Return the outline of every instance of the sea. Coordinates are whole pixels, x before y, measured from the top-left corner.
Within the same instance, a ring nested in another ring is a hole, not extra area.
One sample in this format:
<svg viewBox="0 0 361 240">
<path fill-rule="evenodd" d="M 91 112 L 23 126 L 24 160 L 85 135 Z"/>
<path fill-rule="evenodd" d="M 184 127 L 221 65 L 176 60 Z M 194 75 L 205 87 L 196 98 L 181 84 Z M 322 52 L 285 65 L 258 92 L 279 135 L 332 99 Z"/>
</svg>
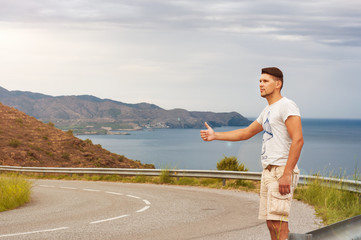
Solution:
<svg viewBox="0 0 361 240">
<path fill-rule="evenodd" d="M 100 144 L 104 148 L 112 152 L 120 154 L 134 160 L 139 160 L 143 163 L 154 164 L 156 168 L 169 169 L 183 169 L 212 170 L 216 169 L 217 162 L 227 156 L 236 156 L 239 162 L 244 164 L 251 172 L 259 172 L 262 170 L 260 158 L 262 142 L 262 133 L 259 134 L 248 140 L 239 142 L 230 142 L 220 141 L 204 142 L 200 137 L 200 129 L 143 129 L 145 130 L 127 132 L 131 135 L 80 135 L 79 138 L 84 139 L 90 139 L 95 144 Z M 302 119 L 304 140 L 305 142 L 298 164 L 302 174 L 306 175 L 319 174 L 325 176 L 352 178 L 360 178 L 361 172 L 361 119 L 357 120 L 345 119 Z M 220 127 L 213 130 L 218 131 L 230 131 L 241 127 Z"/>
</svg>

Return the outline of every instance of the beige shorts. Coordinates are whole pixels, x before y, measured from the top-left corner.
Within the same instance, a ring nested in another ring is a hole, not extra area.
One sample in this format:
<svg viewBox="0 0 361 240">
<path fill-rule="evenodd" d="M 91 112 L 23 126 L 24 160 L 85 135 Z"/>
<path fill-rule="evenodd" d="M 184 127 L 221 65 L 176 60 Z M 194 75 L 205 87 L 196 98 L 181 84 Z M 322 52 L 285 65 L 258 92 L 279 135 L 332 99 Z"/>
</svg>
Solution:
<svg viewBox="0 0 361 240">
<path fill-rule="evenodd" d="M 262 173 L 260 195 L 260 200 L 259 219 L 266 220 L 288 221 L 293 193 L 297 185 L 299 177 L 299 170 L 296 166 L 293 172 L 292 177 L 291 192 L 285 195 L 281 195 L 279 191 L 279 185 L 278 180 L 282 177 L 285 167 L 286 166 L 272 167 L 271 171 L 264 169 Z"/>
</svg>

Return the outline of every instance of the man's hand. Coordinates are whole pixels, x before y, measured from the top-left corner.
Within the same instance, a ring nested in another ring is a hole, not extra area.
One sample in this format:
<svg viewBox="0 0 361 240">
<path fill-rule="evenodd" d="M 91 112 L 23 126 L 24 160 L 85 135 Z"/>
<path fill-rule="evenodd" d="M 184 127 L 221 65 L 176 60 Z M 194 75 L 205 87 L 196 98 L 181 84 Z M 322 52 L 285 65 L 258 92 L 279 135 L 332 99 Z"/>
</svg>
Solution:
<svg viewBox="0 0 361 240">
<path fill-rule="evenodd" d="M 216 139 L 214 130 L 206 123 L 208 122 L 205 122 L 205 127 L 206 125 L 207 130 L 201 130 L 200 133 L 201 138 L 205 141 L 211 141 Z"/>
<path fill-rule="evenodd" d="M 279 180 L 279 191 L 281 195 L 285 195 L 290 193 L 291 191 L 292 174 L 284 174 Z"/>
</svg>

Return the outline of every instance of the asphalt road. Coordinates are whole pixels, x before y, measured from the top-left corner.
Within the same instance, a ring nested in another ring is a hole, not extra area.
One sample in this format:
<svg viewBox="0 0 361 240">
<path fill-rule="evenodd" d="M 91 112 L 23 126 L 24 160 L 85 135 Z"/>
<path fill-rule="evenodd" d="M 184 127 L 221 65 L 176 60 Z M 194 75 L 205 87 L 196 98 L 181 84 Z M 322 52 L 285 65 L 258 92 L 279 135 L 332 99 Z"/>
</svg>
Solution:
<svg viewBox="0 0 361 240">
<path fill-rule="evenodd" d="M 165 240 L 174 239 L 191 240 L 198 240 L 269 239 L 265 222 L 257 219 L 259 199 L 257 194 L 237 191 L 210 189 L 195 187 L 185 187 L 147 184 L 134 184 L 103 182 L 74 181 L 34 180 L 32 201 L 28 204 L 15 210 L 0 213 L 0 239 L 90 239 Z M 292 232 L 305 233 L 318 227 L 312 208 L 294 200 L 290 226 Z"/>
</svg>

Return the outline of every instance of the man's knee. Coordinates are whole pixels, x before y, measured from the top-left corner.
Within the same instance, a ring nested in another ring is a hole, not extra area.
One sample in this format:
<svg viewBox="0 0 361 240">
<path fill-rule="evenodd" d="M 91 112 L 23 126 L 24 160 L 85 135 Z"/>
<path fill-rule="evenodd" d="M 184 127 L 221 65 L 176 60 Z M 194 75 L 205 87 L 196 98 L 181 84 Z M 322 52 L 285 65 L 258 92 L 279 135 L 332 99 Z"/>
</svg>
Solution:
<svg viewBox="0 0 361 240">
<path fill-rule="evenodd" d="M 266 221 L 268 229 L 270 230 L 274 230 L 274 226 L 275 227 L 273 223 L 273 221 L 269 220 Z"/>
<path fill-rule="evenodd" d="M 273 220 L 267 220 L 266 222 L 272 239 L 277 239 L 284 240 L 288 238 L 289 229 L 288 228 L 288 222 L 277 221 Z"/>
<path fill-rule="evenodd" d="M 289 228 L 288 230 L 288 222 L 273 220 L 268 220 L 266 221 L 267 225 L 267 226 L 270 231 L 274 231 L 279 232 L 284 231 L 288 232 Z"/>
</svg>

